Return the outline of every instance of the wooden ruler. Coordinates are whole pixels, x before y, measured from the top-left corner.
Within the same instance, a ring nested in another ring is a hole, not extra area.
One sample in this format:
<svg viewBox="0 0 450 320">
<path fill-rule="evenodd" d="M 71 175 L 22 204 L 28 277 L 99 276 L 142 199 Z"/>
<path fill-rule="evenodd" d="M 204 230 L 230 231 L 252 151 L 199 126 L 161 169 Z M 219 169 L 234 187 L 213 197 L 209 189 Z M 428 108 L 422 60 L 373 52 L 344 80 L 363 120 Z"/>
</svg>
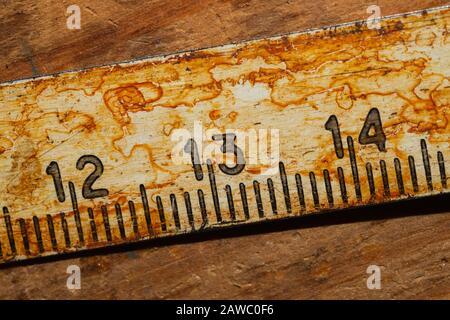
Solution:
<svg viewBox="0 0 450 320">
<path fill-rule="evenodd" d="M 373 29 L 360 22 L 236 44 L 2 84 L 0 90 L 0 255 L 2 262 L 31 258 L 272 219 L 283 218 L 449 192 L 448 170 L 450 130 L 450 8 L 445 7 L 381 19 L 381 28 Z"/>
</svg>

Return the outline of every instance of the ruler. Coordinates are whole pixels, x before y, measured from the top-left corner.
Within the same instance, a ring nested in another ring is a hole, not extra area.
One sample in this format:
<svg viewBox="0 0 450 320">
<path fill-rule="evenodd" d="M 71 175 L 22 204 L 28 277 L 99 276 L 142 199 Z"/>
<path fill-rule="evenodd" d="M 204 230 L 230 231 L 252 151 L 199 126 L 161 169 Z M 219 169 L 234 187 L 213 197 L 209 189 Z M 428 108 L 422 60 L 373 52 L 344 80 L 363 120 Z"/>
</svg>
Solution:
<svg viewBox="0 0 450 320">
<path fill-rule="evenodd" d="M 0 259 L 5 262 L 76 251 L 268 220 L 279 219 L 392 201 L 449 193 L 450 93 L 450 8 L 440 8 L 383 18 L 378 29 L 359 22 L 234 44 L 0 84 Z"/>
</svg>

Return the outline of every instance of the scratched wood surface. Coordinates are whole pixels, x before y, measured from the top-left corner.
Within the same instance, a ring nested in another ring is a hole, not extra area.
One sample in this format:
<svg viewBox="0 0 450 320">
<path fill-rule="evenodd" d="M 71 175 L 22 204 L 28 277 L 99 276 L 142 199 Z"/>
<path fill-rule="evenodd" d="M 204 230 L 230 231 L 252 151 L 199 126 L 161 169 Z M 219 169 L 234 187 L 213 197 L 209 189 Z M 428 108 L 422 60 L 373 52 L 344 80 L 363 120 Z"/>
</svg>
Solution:
<svg viewBox="0 0 450 320">
<path fill-rule="evenodd" d="M 410 217 L 398 217 L 407 214 L 430 213 L 444 213 L 448 208 L 444 199 L 412 205 L 388 206 L 378 210 L 368 209 L 358 212 L 375 215 L 394 212 L 398 219 L 333 225 L 337 220 L 320 218 L 321 223 L 303 221 L 293 228 L 291 223 L 263 230 L 259 227 L 253 230 L 273 231 L 267 234 L 246 235 L 250 230 L 217 234 L 202 238 L 190 238 L 169 242 L 154 243 L 127 253 L 97 254 L 99 255 L 1 270 L 2 296 L 27 298 L 54 297 L 100 298 L 205 297 L 240 298 L 381 297 L 448 297 L 448 238 L 445 231 L 450 221 L 444 214 Z M 42 10 L 49 5 L 36 3 L 32 9 L 18 3 L 4 3 L 7 26 L 20 24 L 22 29 L 29 23 L 39 35 L 32 37 L 26 29 L 13 36 L 2 27 L 2 41 L 5 59 L 2 65 L 1 81 L 127 59 L 145 55 L 220 44 L 252 37 L 347 21 L 363 17 L 368 4 L 360 1 L 339 4 L 298 2 L 264 3 L 229 2 L 205 3 L 187 6 L 187 2 L 166 6 L 154 3 L 143 7 L 153 13 L 154 21 L 130 26 L 125 23 L 134 14 L 144 15 L 145 10 L 134 2 L 104 3 L 97 8 L 93 5 L 81 6 L 88 20 L 79 33 L 50 32 L 59 22 L 59 28 L 64 29 L 64 15 L 54 15 L 58 10 Z M 445 4 L 445 2 L 413 2 L 392 4 L 379 2 L 383 15 Z M 83 290 L 71 292 L 65 288 L 65 268 L 70 264 L 80 264 L 83 274 Z M 383 289 L 375 292 L 365 288 L 366 269 L 369 264 L 381 265 L 384 276 Z M 208 18 L 223 24 L 216 30 L 202 26 Z M 117 42 L 131 44 L 118 50 Z M 46 17 L 41 10 L 56 16 Z M 58 5 L 59 10 L 63 13 L 65 5 Z M 189 40 L 178 35 L 189 34 Z M 204 15 L 203 19 L 191 18 Z M 110 47 L 118 52 L 109 52 Z M 48 56 L 55 57 L 48 62 Z"/>
</svg>

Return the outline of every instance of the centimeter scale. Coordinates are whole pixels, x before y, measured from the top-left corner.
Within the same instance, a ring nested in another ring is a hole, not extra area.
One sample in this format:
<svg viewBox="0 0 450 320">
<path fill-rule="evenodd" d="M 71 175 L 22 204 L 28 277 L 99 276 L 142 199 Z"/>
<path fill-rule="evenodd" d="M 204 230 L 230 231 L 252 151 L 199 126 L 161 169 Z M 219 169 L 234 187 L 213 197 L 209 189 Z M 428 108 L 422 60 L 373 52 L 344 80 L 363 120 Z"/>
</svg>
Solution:
<svg viewBox="0 0 450 320">
<path fill-rule="evenodd" d="M 270 38 L 42 77 L 0 84 L 0 260 L 6 262 L 229 226 L 438 194 L 449 193 L 450 93 L 450 8 L 441 8 L 382 18 L 379 28 L 371 28 L 360 22 Z"/>
</svg>

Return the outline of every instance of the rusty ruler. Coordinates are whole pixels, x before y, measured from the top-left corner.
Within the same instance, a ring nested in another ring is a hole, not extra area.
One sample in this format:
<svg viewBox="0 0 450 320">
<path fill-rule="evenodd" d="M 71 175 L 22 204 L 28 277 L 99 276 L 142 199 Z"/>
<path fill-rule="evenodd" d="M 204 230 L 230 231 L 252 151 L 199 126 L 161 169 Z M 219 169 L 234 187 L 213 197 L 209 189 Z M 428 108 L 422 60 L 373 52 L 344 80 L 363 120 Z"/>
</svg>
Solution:
<svg viewBox="0 0 450 320">
<path fill-rule="evenodd" d="M 267 220 L 285 218 L 383 202 L 449 193 L 450 95 L 450 8 L 443 7 L 383 18 L 376 28 L 360 22 L 234 44 L 6 83 L 0 85 L 0 259 L 5 262 L 75 251 Z"/>
</svg>

